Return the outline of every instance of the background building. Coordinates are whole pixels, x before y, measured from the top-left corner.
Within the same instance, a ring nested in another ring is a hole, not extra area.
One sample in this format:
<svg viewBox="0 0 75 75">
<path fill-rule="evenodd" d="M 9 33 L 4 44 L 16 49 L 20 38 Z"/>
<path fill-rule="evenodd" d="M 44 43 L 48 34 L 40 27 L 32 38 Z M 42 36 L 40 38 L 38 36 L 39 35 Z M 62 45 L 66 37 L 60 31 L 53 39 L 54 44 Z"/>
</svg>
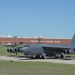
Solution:
<svg viewBox="0 0 75 75">
<path fill-rule="evenodd" d="M 19 43 L 30 44 L 40 44 L 38 43 L 47 44 L 69 44 L 71 41 L 71 39 L 67 39 L 63 38 L 64 39 L 60 38 L 39 38 L 41 37 L 37 38 L 13 38 L 9 37 L 11 38 L 8 38 L 4 37 L 6 38 L 1 37 L 0 40 L 0 44 L 5 43 L 16 43 L 21 44 Z"/>
</svg>

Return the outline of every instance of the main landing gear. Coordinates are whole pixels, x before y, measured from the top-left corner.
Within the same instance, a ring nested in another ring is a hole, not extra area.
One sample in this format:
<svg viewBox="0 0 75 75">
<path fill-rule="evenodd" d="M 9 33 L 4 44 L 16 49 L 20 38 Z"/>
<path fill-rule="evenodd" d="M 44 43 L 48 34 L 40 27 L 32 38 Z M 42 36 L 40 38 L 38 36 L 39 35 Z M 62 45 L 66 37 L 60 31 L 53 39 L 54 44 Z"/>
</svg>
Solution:
<svg viewBox="0 0 75 75">
<path fill-rule="evenodd" d="M 39 55 L 31 55 L 31 58 L 42 59 L 46 59 L 46 55 L 47 54 L 43 53 Z"/>
</svg>

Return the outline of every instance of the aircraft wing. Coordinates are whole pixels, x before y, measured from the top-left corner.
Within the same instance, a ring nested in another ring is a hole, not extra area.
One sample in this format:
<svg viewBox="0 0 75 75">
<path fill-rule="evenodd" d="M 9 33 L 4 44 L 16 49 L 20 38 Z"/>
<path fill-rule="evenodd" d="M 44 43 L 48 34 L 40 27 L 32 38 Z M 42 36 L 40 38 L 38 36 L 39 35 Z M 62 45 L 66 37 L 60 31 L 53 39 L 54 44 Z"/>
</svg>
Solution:
<svg viewBox="0 0 75 75">
<path fill-rule="evenodd" d="M 71 48 L 75 49 L 75 46 L 73 45 L 42 45 L 42 46 L 44 50 L 44 52 L 48 53 L 46 52 L 50 53 L 51 52 L 55 53 L 53 52 L 61 53 L 65 51 L 66 50 L 70 50 Z"/>
</svg>

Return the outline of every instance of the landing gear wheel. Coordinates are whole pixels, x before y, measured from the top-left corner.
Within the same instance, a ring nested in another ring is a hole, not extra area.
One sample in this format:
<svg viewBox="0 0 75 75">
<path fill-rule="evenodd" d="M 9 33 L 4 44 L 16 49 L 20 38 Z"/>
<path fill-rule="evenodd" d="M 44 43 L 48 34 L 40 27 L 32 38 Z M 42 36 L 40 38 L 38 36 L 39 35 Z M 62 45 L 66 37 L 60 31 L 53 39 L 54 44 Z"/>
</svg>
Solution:
<svg viewBox="0 0 75 75">
<path fill-rule="evenodd" d="M 42 56 L 42 59 L 46 59 L 46 57 Z"/>
<path fill-rule="evenodd" d="M 60 58 L 65 58 L 65 57 L 64 53 L 61 53 Z"/>
<path fill-rule="evenodd" d="M 36 55 L 36 57 L 34 58 L 39 59 L 40 57 L 40 55 Z"/>
<path fill-rule="evenodd" d="M 40 54 L 42 55 L 42 59 L 46 59 L 46 54 L 44 53 Z"/>
</svg>

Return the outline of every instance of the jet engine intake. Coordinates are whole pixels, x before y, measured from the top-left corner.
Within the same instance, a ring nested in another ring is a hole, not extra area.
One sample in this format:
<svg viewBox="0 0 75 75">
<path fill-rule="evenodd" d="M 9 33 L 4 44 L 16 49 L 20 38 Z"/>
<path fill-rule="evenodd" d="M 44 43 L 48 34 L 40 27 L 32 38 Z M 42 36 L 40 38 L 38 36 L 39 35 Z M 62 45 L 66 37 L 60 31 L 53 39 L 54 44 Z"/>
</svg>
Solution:
<svg viewBox="0 0 75 75">
<path fill-rule="evenodd" d="M 75 53 L 74 49 L 69 49 L 71 50 L 66 50 L 65 49 L 64 54 L 74 54 Z"/>
</svg>

